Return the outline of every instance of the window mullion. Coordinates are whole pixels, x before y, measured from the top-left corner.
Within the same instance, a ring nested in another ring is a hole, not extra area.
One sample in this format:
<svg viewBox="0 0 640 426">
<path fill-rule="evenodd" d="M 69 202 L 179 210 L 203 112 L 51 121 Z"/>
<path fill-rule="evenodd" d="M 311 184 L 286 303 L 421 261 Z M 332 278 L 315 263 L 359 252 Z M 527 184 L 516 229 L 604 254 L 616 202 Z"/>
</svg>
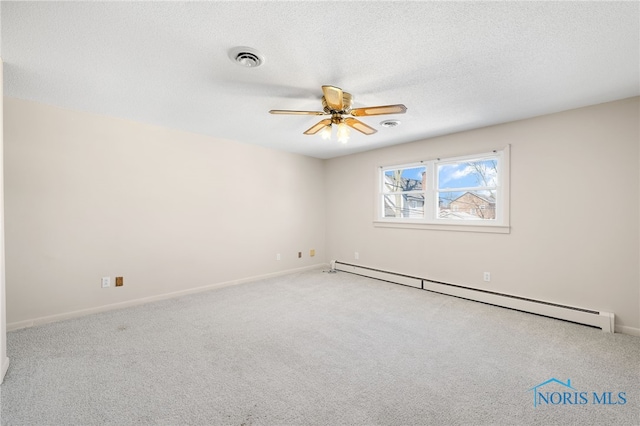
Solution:
<svg viewBox="0 0 640 426">
<path fill-rule="evenodd" d="M 435 190 L 437 187 L 437 181 L 436 183 L 437 176 L 436 169 L 434 161 L 428 161 L 426 170 L 427 176 L 427 182 L 424 189 L 425 207 L 425 213 L 424 211 L 426 221 L 433 221 L 436 217 L 435 213 L 437 206 L 437 191 Z"/>
</svg>

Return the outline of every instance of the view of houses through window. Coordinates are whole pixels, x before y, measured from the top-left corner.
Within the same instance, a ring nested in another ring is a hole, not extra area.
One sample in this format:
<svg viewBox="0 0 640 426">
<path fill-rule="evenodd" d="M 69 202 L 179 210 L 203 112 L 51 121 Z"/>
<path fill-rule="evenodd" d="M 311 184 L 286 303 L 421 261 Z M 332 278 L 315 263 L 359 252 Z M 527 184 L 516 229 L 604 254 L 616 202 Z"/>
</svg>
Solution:
<svg viewBox="0 0 640 426">
<path fill-rule="evenodd" d="M 497 216 L 499 170 L 500 156 L 498 152 L 474 158 L 456 159 L 440 159 L 403 166 L 384 167 L 381 174 L 382 218 L 419 219 L 437 221 L 453 220 L 462 221 L 495 220 Z"/>
<path fill-rule="evenodd" d="M 424 191 L 426 180 L 426 167 L 425 166 L 415 167 L 385 170 L 384 175 L 384 217 L 423 218 L 424 214 L 425 195 Z"/>
<path fill-rule="evenodd" d="M 497 158 L 490 158 L 442 164 L 437 165 L 438 181 L 438 218 L 471 220 L 482 219 L 496 219 L 496 195 L 498 171 Z"/>
</svg>

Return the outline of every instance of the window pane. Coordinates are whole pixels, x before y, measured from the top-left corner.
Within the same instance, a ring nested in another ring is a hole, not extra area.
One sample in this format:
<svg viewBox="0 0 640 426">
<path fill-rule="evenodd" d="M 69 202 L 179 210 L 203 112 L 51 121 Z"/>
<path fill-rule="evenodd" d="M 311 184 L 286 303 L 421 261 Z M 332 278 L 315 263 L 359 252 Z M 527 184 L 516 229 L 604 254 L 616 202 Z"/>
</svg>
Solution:
<svg viewBox="0 0 640 426">
<path fill-rule="evenodd" d="M 413 218 L 420 219 L 424 218 L 424 198 L 423 194 L 417 194 L 407 194 L 383 195 L 384 211 L 384 217 L 389 218 Z"/>
<path fill-rule="evenodd" d="M 423 189 L 423 180 L 425 175 L 426 167 L 420 166 L 421 167 L 416 167 L 392 170 L 386 170 L 384 173 L 384 192 L 418 191 Z"/>
<path fill-rule="evenodd" d="M 478 187 L 495 187 L 497 183 L 498 170 L 497 169 L 497 158 L 478 160 L 472 160 L 458 163 L 438 165 L 438 189 L 448 189 Z"/>
<path fill-rule="evenodd" d="M 490 220 L 496 218 L 496 204 L 495 191 L 468 191 L 464 192 L 439 192 L 438 217 L 442 219 L 467 220 Z"/>
</svg>

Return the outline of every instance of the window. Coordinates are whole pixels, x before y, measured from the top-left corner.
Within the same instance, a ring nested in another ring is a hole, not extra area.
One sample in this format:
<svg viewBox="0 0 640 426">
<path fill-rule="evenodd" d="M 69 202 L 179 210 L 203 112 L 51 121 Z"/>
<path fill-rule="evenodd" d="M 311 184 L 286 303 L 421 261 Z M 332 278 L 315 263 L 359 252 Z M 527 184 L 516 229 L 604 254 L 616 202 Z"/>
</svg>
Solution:
<svg viewBox="0 0 640 426">
<path fill-rule="evenodd" d="M 429 160 L 402 165 L 386 166 L 380 168 L 378 187 L 378 208 L 376 226 L 415 227 L 433 229 L 444 229 L 493 232 L 508 232 L 508 147 L 501 150 L 470 156 Z"/>
<path fill-rule="evenodd" d="M 387 169 L 383 172 L 383 217 L 388 218 L 424 218 L 424 189 L 423 184 L 426 177 L 426 168 L 422 166 Z"/>
<path fill-rule="evenodd" d="M 496 220 L 496 209 L 498 182 L 498 157 L 495 153 L 487 157 L 449 161 L 436 161 L 437 176 L 438 218 L 456 220 Z"/>
</svg>

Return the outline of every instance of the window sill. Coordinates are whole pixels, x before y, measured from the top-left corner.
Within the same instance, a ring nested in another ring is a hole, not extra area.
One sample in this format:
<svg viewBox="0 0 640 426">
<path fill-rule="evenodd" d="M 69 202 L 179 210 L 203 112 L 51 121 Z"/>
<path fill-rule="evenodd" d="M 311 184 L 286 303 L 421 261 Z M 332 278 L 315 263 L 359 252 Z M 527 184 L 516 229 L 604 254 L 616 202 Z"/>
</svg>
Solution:
<svg viewBox="0 0 640 426">
<path fill-rule="evenodd" d="M 463 224 L 449 223 L 428 223 L 415 221 L 415 222 L 402 221 L 374 220 L 373 223 L 374 227 L 385 228 L 414 229 L 447 231 L 470 232 L 509 234 L 510 232 L 510 226 L 506 225 L 488 224 L 479 225 L 467 223 Z"/>
</svg>

